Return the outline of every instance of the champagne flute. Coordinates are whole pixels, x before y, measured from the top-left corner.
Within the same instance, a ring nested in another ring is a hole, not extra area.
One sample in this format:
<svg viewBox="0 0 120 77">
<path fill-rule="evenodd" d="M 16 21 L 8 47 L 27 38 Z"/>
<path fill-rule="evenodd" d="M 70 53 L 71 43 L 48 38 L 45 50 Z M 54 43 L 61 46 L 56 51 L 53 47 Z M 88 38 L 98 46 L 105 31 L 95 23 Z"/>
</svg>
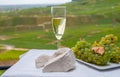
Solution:
<svg viewBox="0 0 120 77">
<path fill-rule="evenodd" d="M 65 28 L 66 24 L 66 7 L 64 6 L 55 6 L 51 7 L 52 21 L 52 25 L 54 33 L 58 41 L 57 44 L 58 49 L 60 46 L 60 41 L 64 33 Z"/>
</svg>

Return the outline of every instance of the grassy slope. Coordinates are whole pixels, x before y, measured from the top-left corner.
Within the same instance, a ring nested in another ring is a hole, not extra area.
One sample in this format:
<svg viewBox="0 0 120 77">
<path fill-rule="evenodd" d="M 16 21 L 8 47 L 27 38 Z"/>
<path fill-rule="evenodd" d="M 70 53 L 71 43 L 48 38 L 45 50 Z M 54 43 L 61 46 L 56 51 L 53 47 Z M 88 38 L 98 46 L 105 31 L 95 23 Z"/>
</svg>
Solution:
<svg viewBox="0 0 120 77">
<path fill-rule="evenodd" d="M 81 25 L 71 26 L 67 25 L 66 28 L 65 34 L 63 36 L 62 41 L 62 45 L 65 46 L 72 47 L 76 42 L 78 40 L 81 38 L 83 38 L 87 40 L 92 43 L 94 40 L 98 40 L 99 39 L 103 36 L 107 34 L 111 34 L 112 33 L 116 35 L 120 38 L 119 35 L 120 35 L 119 32 L 120 25 L 114 26 L 111 24 L 104 24 L 100 25 Z M 0 42 L 6 44 L 15 45 L 15 47 L 26 48 L 32 48 L 47 49 L 55 49 L 56 47 L 55 39 L 56 41 L 56 39 L 51 29 L 49 32 L 45 32 L 44 30 L 37 30 L 33 31 L 33 30 L 31 31 L 17 32 L 14 34 L 9 32 L 7 33 L 6 31 L 6 35 L 11 36 L 13 36 L 17 38 L 12 38 L 8 40 L 0 40 Z"/>
<path fill-rule="evenodd" d="M 89 0 L 78 0 L 77 2 L 73 2 L 65 4 L 64 4 L 67 8 L 67 14 L 76 15 L 84 15 L 97 14 L 95 15 L 104 14 L 112 14 L 119 13 L 120 11 L 119 7 L 120 8 L 119 4 L 120 6 L 120 0 L 91 0 L 93 1 Z M 32 15 L 36 14 L 42 16 L 51 15 L 50 12 L 50 7 L 45 8 L 47 7 L 43 8 L 32 8 L 18 11 L 14 12 L 7 13 L 8 15 L 12 15 L 13 17 L 13 13 L 15 15 L 20 15 L 18 14 L 25 15 Z M 7 15 L 3 13 L 3 14 L 0 15 Z"/>
<path fill-rule="evenodd" d="M 12 44 L 16 46 L 14 47 L 23 48 L 38 48 L 42 49 L 40 48 L 45 49 L 47 46 L 47 50 L 48 49 L 52 48 L 51 49 L 55 48 L 55 45 L 48 44 L 51 42 L 54 40 L 55 40 L 55 38 L 53 32 L 51 30 L 48 32 L 43 31 L 45 30 L 29 30 L 31 31 L 27 31 L 15 32 L 16 33 L 12 32 L 8 32 L 8 31 L 3 33 L 5 34 L 5 35 L 14 37 L 16 37 L 8 40 L 0 40 L 0 42 L 6 44 L 10 44 L 11 45 Z"/>
<path fill-rule="evenodd" d="M 91 0 L 93 1 L 89 0 L 77 0 L 79 1 L 75 2 L 64 4 L 67 8 L 67 14 L 76 15 L 89 15 L 93 14 L 98 15 L 102 14 L 100 15 L 105 14 L 107 15 L 111 14 L 115 14 L 120 12 L 120 8 L 119 10 L 120 6 L 118 5 L 120 5 L 120 1 L 118 0 Z M 20 14 L 25 14 L 30 15 L 30 14 L 45 15 L 50 15 L 50 7 L 46 8 L 36 8 L 25 10 L 19 11 Z"/>
<path fill-rule="evenodd" d="M 73 47 L 74 42 L 78 40 L 81 36 L 85 36 L 89 35 L 90 32 L 92 32 L 92 30 L 96 28 L 97 29 L 96 25 L 98 24 L 99 25 L 98 22 L 102 25 L 97 27 L 104 31 L 106 33 L 115 32 L 114 33 L 117 35 L 119 35 L 117 30 L 114 32 L 114 30 L 113 26 L 116 25 L 118 25 L 119 28 L 119 20 L 117 24 L 112 22 L 113 19 L 117 19 L 119 17 L 120 7 L 120 1 L 118 0 L 84 0 L 77 1 L 79 2 L 74 2 L 66 4 L 65 5 L 67 8 L 67 15 L 74 15 L 78 16 L 87 15 L 91 15 L 93 20 L 95 18 L 98 18 L 94 20 L 99 20 L 96 23 L 90 26 L 89 25 L 91 24 L 81 24 L 79 19 L 81 18 L 82 20 L 82 17 L 79 17 L 75 23 L 79 23 L 76 25 L 68 26 L 72 24 L 68 23 L 67 24 L 68 28 L 66 28 L 66 32 L 64 37 L 63 35 L 63 39 L 67 41 L 69 37 L 74 35 L 75 37 L 74 39 L 70 38 L 70 39 L 69 42 L 66 43 L 63 42 L 63 45 L 71 47 L 72 45 Z M 3 41 L 2 39 L 0 42 L 3 43 L 8 44 L 12 44 L 16 46 L 16 47 L 31 48 L 40 48 L 52 49 L 56 48 L 56 47 L 55 43 L 51 44 L 53 41 L 54 43 L 55 38 L 51 30 L 51 28 L 49 32 L 47 32 L 40 30 L 31 31 L 17 32 L 14 33 L 14 31 L 12 32 L 5 31 L 0 33 L 2 36 L 2 34 L 12 36 L 18 38 L 15 38 Z M 34 15 L 41 15 L 45 16 L 50 15 L 50 7 L 46 8 L 37 8 L 27 9 L 15 12 L 7 13 L 6 15 L 10 15 L 11 17 L 14 13 L 15 17 L 17 15 L 23 15 L 27 16 Z M 101 31 L 98 36 L 93 38 L 94 41 L 94 38 L 98 38 L 99 35 L 103 35 Z M 113 28 L 113 31 L 112 30 L 109 32 L 108 28 L 109 29 L 111 29 Z M 107 26 L 104 30 L 103 27 L 104 26 Z M 90 30 L 89 32 L 87 29 L 87 27 Z M 104 22 L 108 22 L 109 23 L 104 23 Z M 68 21 L 71 19 L 67 19 Z M 89 37 L 85 37 L 86 39 Z M 71 40 L 71 43 L 68 43 L 70 42 Z M 85 27 L 80 27 L 83 26 Z M 6 14 L 2 14 L 4 15 Z M 72 32 L 71 30 L 72 28 Z M 115 28 L 116 29 L 118 28 Z M 76 32 L 78 33 L 75 33 Z"/>
<path fill-rule="evenodd" d="M 18 60 L 19 56 L 20 55 L 26 52 L 27 51 L 14 50 L 9 50 L 11 51 L 7 51 L 0 53 L 0 61 L 4 61 L 13 60 Z"/>
<path fill-rule="evenodd" d="M 94 23 L 101 23 L 99 24 L 108 23 L 112 23 L 116 18 L 117 22 L 120 22 L 120 17 L 119 19 L 120 13 L 120 1 L 118 0 L 91 0 L 93 1 L 89 0 L 77 0 L 79 1 L 75 2 L 64 4 L 67 8 L 67 14 L 68 16 L 72 15 L 79 16 L 83 16 L 83 17 L 79 17 L 78 19 L 84 19 L 84 17 L 85 16 L 87 16 L 88 19 L 90 17 L 93 21 L 97 21 Z M 28 17 L 31 16 L 39 16 L 37 17 L 46 16 L 51 16 L 50 7 L 44 8 L 33 8 L 21 10 L 15 12 L 3 13 L 0 14 L 0 26 L 6 26 L 8 25 L 13 26 L 21 24 L 26 25 L 33 25 L 38 24 L 36 23 L 40 20 L 38 20 L 34 17 Z M 12 17 L 8 19 L 7 18 L 6 20 L 7 16 Z M 28 23 L 24 22 L 25 21 L 26 21 L 27 19 Z M 24 16 L 26 17 L 21 17 L 21 15 Z M 45 21 L 45 19 L 40 19 L 43 20 Z M 76 23 L 78 23 L 77 21 Z M 3 16 L 5 17 L 2 17 Z"/>
<path fill-rule="evenodd" d="M 85 15 L 90 14 L 106 14 L 115 13 L 119 13 L 120 11 L 119 6 L 120 8 L 119 4 L 120 6 L 120 1 L 118 0 L 91 0 L 93 1 L 89 0 L 83 0 L 81 1 L 76 2 L 69 4 L 67 4 L 68 12 L 72 13 L 70 14 L 78 15 L 82 15 L 87 14 Z"/>
<path fill-rule="evenodd" d="M 104 22 L 108 22 L 109 21 L 109 23 L 106 24 L 108 24 L 115 24 L 110 21 L 114 18 L 118 18 L 119 17 L 120 9 L 118 8 L 120 8 L 119 4 L 120 6 L 120 1 L 118 0 L 91 0 L 93 1 L 89 0 L 80 0 L 80 1 L 78 0 L 78 2 L 74 2 L 66 4 L 65 5 L 67 8 L 67 14 L 70 15 L 77 15 L 75 16 L 80 15 L 78 16 L 83 15 L 92 15 L 93 20 L 94 18 L 94 17 L 102 20 L 100 21 L 98 21 L 104 25 L 107 25 L 102 23 L 104 23 Z M 44 31 L 39 31 L 37 30 L 32 32 L 31 31 L 21 32 L 16 33 L 17 35 L 18 33 L 17 38 L 15 38 L 8 40 L 4 41 L 0 41 L 1 43 L 12 44 L 13 44 L 18 47 L 22 47 L 37 48 L 44 48 L 46 47 L 51 48 L 55 48 L 55 45 L 52 45 L 46 44 L 52 41 L 50 40 L 54 41 L 52 39 L 56 40 L 53 38 L 56 38 L 52 34 L 52 31 L 51 31 L 48 33 L 47 33 Z M 3 15 L 10 15 L 12 16 L 23 15 L 27 16 L 26 15 L 30 16 L 31 15 L 39 15 L 43 16 L 41 15 L 47 16 L 45 15 L 50 15 L 50 7 L 46 8 L 37 8 L 27 9 L 15 12 L 13 12 L 5 14 Z M 81 24 L 79 22 L 79 18 L 78 21 L 76 21 L 80 27 L 76 25 L 73 26 L 75 26 L 73 31 L 74 33 L 77 29 L 81 28 Z M 2 34 L 2 32 L 0 33 L 1 35 L 3 34 L 7 35 L 6 33 L 12 34 L 14 35 L 11 35 L 16 37 L 17 36 L 13 33 L 15 32 L 4 32 Z M 71 29 L 70 24 L 71 23 L 68 23 L 69 29 Z M 44 43 L 45 46 L 44 46 L 39 43 Z M 32 42 L 32 43 L 33 44 L 29 44 L 29 42 Z M 84 31 L 86 31 L 87 33 L 86 27 Z M 42 38 L 37 38 L 39 36 Z M 51 35 L 53 36 L 47 36 L 50 35 Z M 71 46 L 71 45 L 72 44 L 68 45 Z M 101 16 L 96 16 L 99 15 Z M 40 47 L 35 47 L 38 46 Z M 95 26 L 94 24 L 93 26 Z M 33 42 L 31 41 L 35 41 Z M 68 20 L 69 22 L 69 19 Z"/>
<path fill-rule="evenodd" d="M 88 0 L 81 0 L 81 1 L 69 3 L 64 5 L 68 6 L 67 7 L 67 14 L 70 15 L 94 15 L 92 16 L 97 15 L 101 15 L 102 18 L 108 17 L 108 19 L 114 18 L 118 18 L 119 16 L 120 8 L 119 10 L 120 1 L 118 0 L 92 0 L 94 1 Z M 47 46 L 47 49 L 51 48 L 55 48 L 55 45 L 51 44 L 53 45 L 49 44 L 49 43 L 55 40 L 54 37 L 55 39 L 54 35 L 52 35 L 52 31 L 48 32 L 36 30 L 37 31 L 31 31 L 19 32 L 15 32 L 17 33 L 11 32 L 5 31 L 0 33 L 2 36 L 2 34 L 7 35 L 14 36 L 18 38 L 15 38 L 8 40 L 3 41 L 2 39 L 0 42 L 2 43 L 9 44 L 13 44 L 17 47 L 30 48 L 46 48 Z M 12 15 L 16 16 L 16 14 L 23 15 L 30 15 L 28 16 L 36 14 L 39 15 L 50 15 L 50 7 L 46 8 L 35 8 L 24 10 L 22 10 L 17 12 L 13 12 L 6 14 L 2 14 L 5 15 L 9 15 L 13 16 Z M 78 39 L 82 36 L 85 36 L 86 31 L 87 32 L 89 33 L 89 31 L 87 31 L 88 25 L 87 28 L 85 25 L 85 29 L 84 27 L 81 27 L 80 23 L 77 25 L 79 26 L 75 25 L 73 26 L 74 30 L 72 31 L 68 31 L 73 28 L 68 25 L 70 24 L 69 23 L 67 24 L 69 27 L 68 30 L 66 28 L 66 33 L 71 36 L 72 34 L 77 37 L 73 39 Z M 64 43 L 64 44 L 69 46 L 71 47 L 73 43 L 73 42 L 77 41 L 76 40 L 74 41 L 70 44 L 71 43 Z M 91 28 L 90 30 L 92 31 L 92 27 L 93 28 L 93 30 L 95 25 L 91 26 L 89 26 Z M 65 37 L 66 35 L 65 40 L 64 38 L 63 36 L 63 38 L 65 41 L 68 38 L 66 34 Z M 106 22 L 108 21 L 106 19 L 105 21 L 101 21 L 101 23 Z M 78 33 L 74 33 L 74 32 L 78 31 Z M 109 24 L 112 24 L 110 21 Z M 79 21 L 79 20 L 77 21 L 78 23 Z M 42 45 L 43 43 L 44 45 L 44 46 Z M 105 25 L 107 24 L 102 24 Z M 116 32 L 117 34 L 117 29 Z M 73 32 L 73 33 L 69 33 L 72 32 Z M 86 35 L 88 35 L 87 33 Z M 49 36 L 50 34 L 51 36 Z M 71 40 L 73 40 L 72 38 Z M 98 2 L 95 2 L 96 1 Z M 109 26 L 108 27 L 109 29 Z M 84 31 L 83 30 L 84 28 Z M 105 30 L 106 32 L 106 29 Z M 17 34 L 17 37 L 16 35 Z"/>
<path fill-rule="evenodd" d="M 2 73 L 6 72 L 4 71 L 6 70 L 0 70 L 0 75 L 2 75 Z"/>
</svg>

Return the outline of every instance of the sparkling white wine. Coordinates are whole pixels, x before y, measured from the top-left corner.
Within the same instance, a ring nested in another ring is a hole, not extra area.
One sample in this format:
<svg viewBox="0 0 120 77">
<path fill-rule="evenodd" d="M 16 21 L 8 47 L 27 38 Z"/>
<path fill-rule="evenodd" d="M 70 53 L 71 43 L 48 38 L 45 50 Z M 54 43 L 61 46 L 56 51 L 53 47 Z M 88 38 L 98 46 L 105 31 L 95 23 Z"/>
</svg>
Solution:
<svg viewBox="0 0 120 77">
<path fill-rule="evenodd" d="M 62 18 L 61 16 L 61 18 L 59 17 L 57 18 L 52 18 L 52 21 L 54 22 L 52 22 L 55 35 L 58 40 L 59 40 L 63 37 L 62 36 L 64 33 L 66 22 L 66 18 Z"/>
</svg>

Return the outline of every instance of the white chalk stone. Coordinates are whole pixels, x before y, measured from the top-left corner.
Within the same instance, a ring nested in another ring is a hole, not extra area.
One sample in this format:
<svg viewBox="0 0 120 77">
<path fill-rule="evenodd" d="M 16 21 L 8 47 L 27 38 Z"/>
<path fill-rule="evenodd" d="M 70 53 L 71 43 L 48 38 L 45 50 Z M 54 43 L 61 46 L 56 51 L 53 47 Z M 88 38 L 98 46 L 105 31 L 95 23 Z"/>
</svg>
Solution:
<svg viewBox="0 0 120 77">
<path fill-rule="evenodd" d="M 52 57 L 45 54 L 44 54 L 40 56 L 35 60 L 36 67 L 39 68 L 43 67 L 51 58 Z"/>
<path fill-rule="evenodd" d="M 72 51 L 73 50 L 71 50 L 68 48 L 59 48 L 57 51 L 57 53 L 56 51 L 52 57 L 53 58 L 49 60 L 44 66 L 42 70 L 44 72 L 66 72 L 75 68 L 75 57 Z"/>
</svg>

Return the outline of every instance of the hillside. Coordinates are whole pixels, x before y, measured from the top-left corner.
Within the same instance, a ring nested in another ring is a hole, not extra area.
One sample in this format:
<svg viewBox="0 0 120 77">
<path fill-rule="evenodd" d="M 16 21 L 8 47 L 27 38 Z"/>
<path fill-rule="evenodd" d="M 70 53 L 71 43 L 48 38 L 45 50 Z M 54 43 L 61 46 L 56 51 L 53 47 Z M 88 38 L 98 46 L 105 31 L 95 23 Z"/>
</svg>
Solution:
<svg viewBox="0 0 120 77">
<path fill-rule="evenodd" d="M 91 0 L 93 1 L 89 0 L 77 0 L 79 1 L 74 1 L 70 3 L 65 4 L 65 5 L 67 8 L 67 14 L 70 15 L 68 14 L 73 15 L 92 15 L 90 14 L 95 15 L 93 14 L 100 15 L 104 15 L 102 14 L 106 15 L 109 14 L 110 15 L 115 13 L 119 13 L 120 11 L 119 7 L 120 9 L 120 1 L 118 0 Z M 19 13 L 24 13 L 22 12 L 26 13 L 29 12 L 29 14 L 35 13 L 43 15 L 50 15 L 50 7 L 46 8 L 48 9 L 44 8 L 36 8 L 25 10 L 20 11 Z"/>
<path fill-rule="evenodd" d="M 65 4 L 64 4 L 67 8 L 67 12 L 68 14 L 77 15 L 84 15 L 95 14 L 99 14 L 97 15 L 101 14 L 105 14 L 112 13 L 116 12 L 116 13 L 120 11 L 119 6 L 120 8 L 119 4 L 120 6 L 120 1 L 118 0 L 91 0 L 93 1 L 89 0 L 75 0 L 75 1 L 73 0 L 73 2 Z M 18 14 L 29 14 L 27 15 L 31 14 L 46 15 L 50 15 L 50 9 L 49 5 L 47 9 L 47 7 L 44 7 L 40 8 L 42 7 L 38 8 L 40 7 L 33 8 L 22 10 L 17 11 Z M 16 12 L 11 12 L 14 13 L 16 14 Z"/>
<path fill-rule="evenodd" d="M 72 21 L 73 21 L 78 24 L 83 23 L 87 23 L 85 22 L 98 24 L 105 23 L 119 23 L 120 21 L 119 15 L 120 11 L 120 0 L 91 0 L 93 1 L 89 0 L 77 0 L 63 5 L 67 7 L 67 11 L 68 19 L 71 21 L 67 23 L 72 24 L 74 24 L 70 22 Z M 40 23 L 35 21 L 37 21 L 39 17 L 50 16 L 51 16 L 50 7 L 44 7 L 40 8 L 32 8 L 20 10 L 18 10 L 11 12 L 4 13 L 0 13 L 0 26 L 4 26 L 8 25 L 10 26 L 14 26 L 20 23 L 18 22 L 17 24 L 16 19 L 18 20 L 22 20 L 20 19 L 26 20 L 28 19 L 30 23 L 26 24 L 27 23 L 22 22 L 23 24 L 21 25 L 29 25 L 36 24 Z M 42 18 L 43 20 L 41 21 L 46 21 L 44 20 L 46 19 Z M 79 19 L 82 22 L 78 22 Z M 49 19 L 48 21 L 50 21 Z M 9 19 L 6 19 L 7 18 Z M 7 22 L 8 21 L 10 22 Z M 34 22 L 31 22 L 32 21 Z"/>
<path fill-rule="evenodd" d="M 92 42 L 96 39 L 109 33 L 113 33 L 114 34 L 119 35 L 119 33 L 118 29 L 120 24 L 120 20 L 119 16 L 120 12 L 120 1 L 118 0 L 77 0 L 63 5 L 67 7 L 67 20 L 66 35 L 65 40 L 68 40 L 67 38 L 72 37 L 70 36 L 75 36 L 75 37 L 70 39 L 69 38 L 69 42 L 63 42 L 63 45 L 67 46 L 72 47 L 79 38 L 88 36 L 91 36 L 85 39 L 91 39 L 90 42 Z M 50 5 L 49 7 L 39 8 L 32 8 L 21 10 L 16 10 L 15 12 L 11 12 L 1 13 L 0 16 L 0 33 L 1 37 L 8 37 L 8 41 L 7 39 L 3 41 L 4 40 L 0 40 L 1 43 L 4 44 L 13 44 L 18 47 L 30 48 L 46 48 L 46 47 L 50 48 L 54 48 L 56 42 L 51 42 L 51 40 L 56 40 L 52 38 L 55 38 L 52 31 L 51 22 Z M 17 35 L 17 33 L 21 35 L 18 37 Z M 31 44 L 33 45 L 29 45 L 29 42 L 33 43 Z M 12 37 L 11 38 L 11 33 L 14 36 Z M 42 43 L 46 44 L 44 47 Z M 38 35 L 38 31 L 40 30 L 40 31 Z M 35 31 L 34 35 L 33 32 L 33 31 Z M 33 38 L 34 39 L 29 39 L 29 38 Z M 90 38 L 93 37 L 94 35 L 94 38 Z M 73 31 L 70 30 L 72 29 Z M 89 33 L 92 32 L 94 33 Z M 48 36 L 51 35 L 53 36 Z M 17 37 L 17 38 L 13 38 L 16 37 Z M 33 33 L 33 37 L 32 35 Z M 39 35 L 40 33 L 40 37 Z M 21 42 L 20 40 L 21 38 Z M 40 43 L 38 42 L 42 42 Z M 82 31 L 83 30 L 85 31 Z M 52 34 L 49 34 L 50 33 Z M 7 36 L 8 35 L 10 36 Z M 95 36 L 96 35 L 98 36 Z M 38 40 L 35 40 L 36 39 Z M 36 46 L 37 44 L 37 47 Z"/>
</svg>

